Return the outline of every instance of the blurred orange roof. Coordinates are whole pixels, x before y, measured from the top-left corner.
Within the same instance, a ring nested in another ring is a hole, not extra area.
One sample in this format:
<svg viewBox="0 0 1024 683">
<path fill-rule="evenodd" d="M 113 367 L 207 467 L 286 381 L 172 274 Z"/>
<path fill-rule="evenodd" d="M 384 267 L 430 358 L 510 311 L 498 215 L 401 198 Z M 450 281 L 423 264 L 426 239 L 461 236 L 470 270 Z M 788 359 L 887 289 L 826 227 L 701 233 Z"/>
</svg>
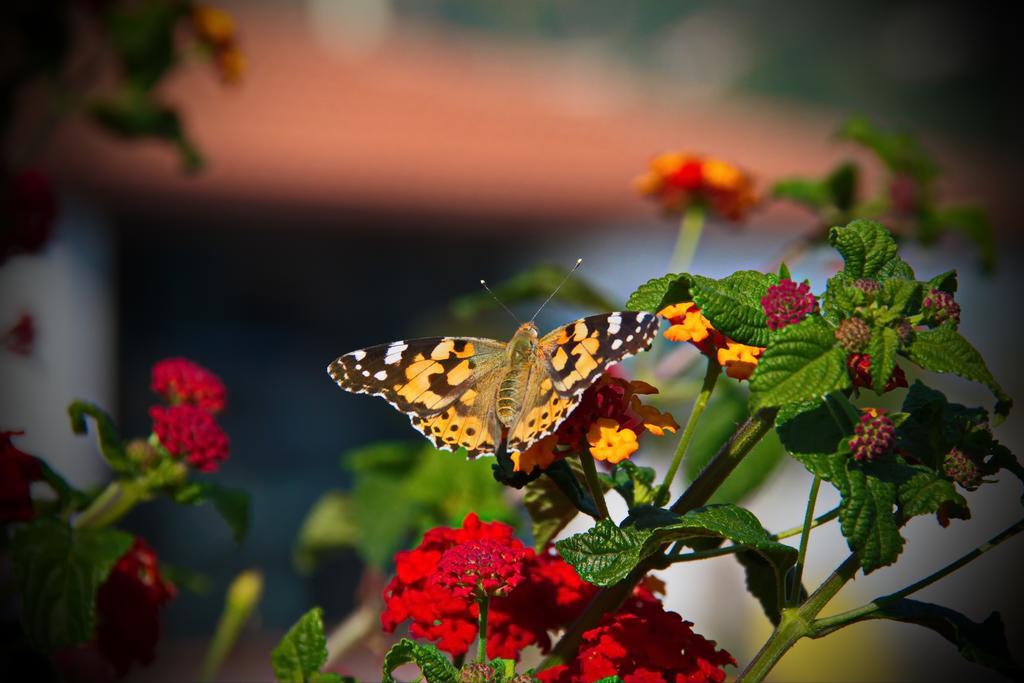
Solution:
<svg viewBox="0 0 1024 683">
<path fill-rule="evenodd" d="M 671 147 L 712 154 L 745 166 L 764 182 L 786 175 L 823 173 L 840 158 L 856 156 L 850 147 L 833 144 L 830 136 L 843 114 L 815 113 L 761 101 L 664 95 L 667 86 L 551 46 L 516 46 L 468 35 L 398 27 L 367 52 L 343 55 L 317 41 L 301 8 L 240 5 L 237 14 L 250 69 L 239 87 L 222 87 L 212 67 L 198 62 L 178 69 L 161 93 L 181 109 L 187 128 L 209 162 L 199 177 L 183 176 L 173 149 L 159 142 L 123 143 L 79 119 L 62 126 L 50 149 L 50 160 L 63 181 L 121 206 L 189 206 L 300 207 L 315 210 L 390 211 L 452 217 L 497 217 L 519 220 L 590 221 L 654 215 L 654 207 L 634 195 L 628 184 L 653 154 Z M 796 217 L 797 208 L 775 210 Z"/>
</svg>

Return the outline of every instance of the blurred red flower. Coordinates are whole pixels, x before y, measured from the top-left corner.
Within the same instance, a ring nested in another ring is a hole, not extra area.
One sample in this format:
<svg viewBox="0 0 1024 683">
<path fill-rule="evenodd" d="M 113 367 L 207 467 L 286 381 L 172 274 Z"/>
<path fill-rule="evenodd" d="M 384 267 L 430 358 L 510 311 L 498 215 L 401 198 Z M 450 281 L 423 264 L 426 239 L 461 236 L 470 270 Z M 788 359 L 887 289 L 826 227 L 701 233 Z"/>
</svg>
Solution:
<svg viewBox="0 0 1024 683">
<path fill-rule="evenodd" d="M 189 465 L 202 472 L 212 472 L 218 469 L 219 463 L 227 459 L 229 444 L 228 437 L 219 426 L 211 414 L 193 405 L 184 404 L 169 407 L 155 406 L 150 408 L 149 414 L 153 420 L 153 429 L 162 445 L 172 456 L 185 458 Z"/>
<path fill-rule="evenodd" d="M 27 313 L 22 313 L 15 324 L 3 335 L 3 342 L 6 348 L 12 353 L 23 356 L 27 356 L 31 355 L 33 344 L 35 340 L 35 327 L 33 317 Z"/>
<path fill-rule="evenodd" d="M 209 370 L 190 360 L 180 357 L 176 357 L 159 361 L 153 365 L 151 373 L 151 390 L 163 397 L 170 405 L 192 404 L 210 413 L 217 413 L 223 410 L 226 404 L 226 389 L 219 377 Z"/>
<path fill-rule="evenodd" d="M 43 476 L 41 464 L 35 457 L 21 451 L 13 445 L 11 437 L 22 435 L 20 431 L 0 431 L 0 523 L 32 520 L 35 514 L 30 493 L 31 482 L 42 480 Z"/>
<path fill-rule="evenodd" d="M 11 177 L 3 179 L 0 189 L 0 265 L 10 257 L 19 253 L 35 253 L 51 238 L 57 213 L 57 199 L 49 175 L 37 169 L 27 169 Z"/>
</svg>

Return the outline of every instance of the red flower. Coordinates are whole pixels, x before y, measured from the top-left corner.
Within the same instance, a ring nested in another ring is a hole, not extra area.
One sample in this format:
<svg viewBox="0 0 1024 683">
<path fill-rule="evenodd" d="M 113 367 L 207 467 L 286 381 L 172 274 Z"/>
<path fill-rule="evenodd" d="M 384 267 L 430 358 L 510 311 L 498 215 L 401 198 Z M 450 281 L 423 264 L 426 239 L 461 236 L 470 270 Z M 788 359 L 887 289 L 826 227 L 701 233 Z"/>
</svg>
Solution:
<svg viewBox="0 0 1024 683">
<path fill-rule="evenodd" d="M 216 471 L 220 462 L 228 458 L 228 438 L 218 425 L 211 414 L 191 405 L 178 405 L 169 407 L 154 406 L 150 408 L 150 415 L 154 422 L 153 429 L 162 445 L 172 456 L 185 458 L 190 465 L 203 472 Z"/>
<path fill-rule="evenodd" d="M 7 431 L 0 433 L 0 523 L 31 520 L 36 515 L 30 494 L 30 483 L 43 479 L 43 471 L 40 463 L 36 458 L 21 451 L 12 444 L 11 437 L 23 434 L 23 432 Z"/>
<path fill-rule="evenodd" d="M 951 321 L 954 327 L 959 326 L 961 310 L 960 306 L 955 300 L 953 295 L 941 290 L 931 289 L 925 297 L 922 303 L 923 322 L 928 325 L 934 327 Z"/>
<path fill-rule="evenodd" d="M 50 238 L 57 213 L 57 200 L 49 176 L 37 169 L 28 169 L 6 180 L 5 187 L 0 187 L 0 264 L 16 253 L 33 253 L 39 250 Z"/>
<path fill-rule="evenodd" d="M 474 601 L 481 593 L 490 596 L 506 596 L 522 581 L 521 564 L 525 556 L 525 549 L 516 548 L 493 540 L 486 539 L 459 544 L 448 549 L 442 556 L 433 579 L 437 583 L 448 588 L 457 595 Z"/>
<path fill-rule="evenodd" d="M 847 367 L 853 383 L 853 388 L 872 388 L 872 381 L 870 372 L 871 362 L 870 355 L 855 353 L 849 355 L 847 359 Z M 896 365 L 885 387 L 884 392 L 890 391 L 896 388 L 905 388 L 909 386 L 904 372 L 900 366 Z"/>
<path fill-rule="evenodd" d="M 136 538 L 131 549 L 119 559 L 96 595 L 97 622 L 96 641 L 99 651 L 115 668 L 119 676 L 125 675 L 135 661 L 147 666 L 152 662 L 160 635 L 160 611 L 176 593 L 174 585 L 160 577 L 157 556 L 143 539 Z"/>
<path fill-rule="evenodd" d="M 15 324 L 9 329 L 3 337 L 3 343 L 10 352 L 23 356 L 29 356 L 32 350 L 32 346 L 35 338 L 35 330 L 34 321 L 31 315 L 27 313 L 22 313 Z"/>
<path fill-rule="evenodd" d="M 639 587 L 630 599 L 614 614 L 606 614 L 596 628 L 586 631 L 576 657 L 572 662 L 539 672 L 538 676 L 543 683 L 583 683 L 617 675 L 626 683 L 720 683 L 726 678 L 722 666 L 737 664 L 728 652 L 716 648 L 716 644 L 693 632 L 691 622 L 683 621 L 679 615 L 665 610 L 658 599 L 645 589 Z"/>
<path fill-rule="evenodd" d="M 818 313 L 818 304 L 807 283 L 797 283 L 789 279 L 783 279 L 777 284 L 769 287 L 765 295 L 760 301 L 767 317 L 767 326 L 772 330 L 777 330 L 792 324 L 800 322 L 806 315 Z"/>
<path fill-rule="evenodd" d="M 883 410 L 872 408 L 865 410 L 854 430 L 854 436 L 849 443 L 854 460 L 861 461 L 873 461 L 883 456 L 891 450 L 895 436 L 895 428 L 893 422 L 885 415 Z"/>
<path fill-rule="evenodd" d="M 519 564 L 523 579 L 507 597 L 493 597 L 490 603 L 487 651 L 489 657 L 517 658 L 523 647 L 536 644 L 545 652 L 552 646 L 547 631 L 567 626 L 582 610 L 596 589 L 579 578 L 571 566 L 553 555 L 538 555 L 515 538 L 513 528 L 500 522 L 484 523 L 473 513 L 467 515 L 460 529 L 440 527 L 427 531 L 419 547 L 395 554 L 396 575 L 384 590 L 385 609 L 380 619 L 385 631 L 392 632 L 403 622 L 408 621 L 411 636 L 432 641 L 442 650 L 457 656 L 465 653 L 477 636 L 477 604 L 467 604 L 464 597 L 438 580 L 439 564 L 447 551 L 461 545 L 486 541 L 522 558 Z"/>
<path fill-rule="evenodd" d="M 212 413 L 217 413 L 224 409 L 226 402 L 226 389 L 220 378 L 205 368 L 185 358 L 178 357 L 162 360 L 153 365 L 151 376 L 151 389 L 172 405 L 191 403 L 202 409 Z"/>
</svg>

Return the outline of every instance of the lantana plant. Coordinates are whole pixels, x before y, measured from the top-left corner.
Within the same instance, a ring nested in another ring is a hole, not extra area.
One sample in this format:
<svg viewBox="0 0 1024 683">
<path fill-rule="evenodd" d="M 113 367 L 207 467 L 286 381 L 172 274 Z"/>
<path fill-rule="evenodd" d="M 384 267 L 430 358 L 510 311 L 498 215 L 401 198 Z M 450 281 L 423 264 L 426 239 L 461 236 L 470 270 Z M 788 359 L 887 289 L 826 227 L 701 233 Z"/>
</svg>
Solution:
<svg viewBox="0 0 1024 683">
<path fill-rule="evenodd" d="M 385 656 L 382 678 L 390 682 L 401 665 L 415 663 L 425 681 L 541 681 L 545 683 L 723 681 L 735 665 L 738 681 L 761 681 L 801 638 L 821 638 L 854 623 L 882 618 L 924 626 L 952 643 L 965 658 L 1014 678 L 1024 673 L 1013 659 L 997 614 L 980 624 L 952 609 L 909 597 L 1023 530 L 1022 519 L 960 559 L 895 592 L 843 613 L 826 611 L 833 599 L 854 576 L 883 570 L 909 551 L 901 529 L 916 516 L 931 516 L 942 527 L 970 518 L 968 495 L 981 495 L 1003 469 L 1024 480 L 1024 469 L 992 431 L 1009 414 L 1012 402 L 975 348 L 960 333 L 955 271 L 919 280 L 890 232 L 878 222 L 858 220 L 830 229 L 827 240 L 844 262 L 820 293 L 793 278 L 785 264 L 775 272 L 744 270 L 720 279 L 687 272 L 662 275 L 637 287 L 626 308 L 656 313 L 664 320 L 661 345 L 690 344 L 704 361 L 705 377 L 685 426 L 645 401 L 659 392 L 653 384 L 615 367 L 586 391 L 578 407 L 554 433 L 523 453 L 499 453 L 493 468 L 497 481 L 522 490 L 533 530 L 533 549 L 516 538 L 512 526 L 469 515 L 459 524 L 428 529 L 414 549 L 395 554 L 393 576 L 384 589 L 381 625 L 388 633 L 404 627 L 408 632 Z M 661 603 L 666 587 L 651 573 L 681 563 L 731 556 L 745 569 L 746 586 L 776 628 L 751 661 L 742 662 Z M 760 441 L 772 432 L 787 453 L 810 472 L 811 481 L 803 523 L 790 530 L 769 532 L 751 511 L 735 503 L 711 503 L 717 492 Z M 700 428 L 711 396 L 724 383 L 748 385 L 747 414 L 681 494 L 672 501 L 670 490 Z M 341 680 L 319 670 L 329 661 L 322 634 L 319 612 L 314 610 L 286 636 L 273 657 L 280 680 Z M 804 570 L 813 528 L 837 520 L 850 552 L 820 584 L 806 586 Z M 928 384 L 931 373 L 950 373 L 986 386 L 995 398 L 991 408 L 959 405 Z M 653 468 L 640 465 L 647 434 L 678 439 L 673 457 L 660 482 Z M 838 508 L 819 514 L 815 506 L 822 485 L 833 486 L 841 496 Z M 628 507 L 624 518 L 612 518 L 605 496 L 618 495 Z M 591 519 L 589 528 L 567 536 L 563 531 L 578 514 Z M 287 654 L 308 651 L 306 659 Z"/>
</svg>

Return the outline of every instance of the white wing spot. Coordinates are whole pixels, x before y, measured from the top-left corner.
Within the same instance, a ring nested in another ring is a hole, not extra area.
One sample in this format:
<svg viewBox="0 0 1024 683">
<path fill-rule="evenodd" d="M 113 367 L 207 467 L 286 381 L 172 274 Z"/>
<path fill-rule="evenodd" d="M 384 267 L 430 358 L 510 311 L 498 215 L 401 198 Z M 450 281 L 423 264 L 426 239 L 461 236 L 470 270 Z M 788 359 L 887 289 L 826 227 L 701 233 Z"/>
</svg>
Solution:
<svg viewBox="0 0 1024 683">
<path fill-rule="evenodd" d="M 362 374 L 364 377 L 368 377 L 370 376 L 370 372 L 366 370 L 364 370 L 363 369 Z"/>
<path fill-rule="evenodd" d="M 393 364 L 399 362 L 402 356 L 402 352 L 408 348 L 408 344 L 397 342 L 388 347 L 385 357 L 384 362 L 387 365 Z"/>
<path fill-rule="evenodd" d="M 632 341 L 634 339 L 634 335 L 631 334 L 626 337 L 626 341 L 627 343 Z"/>
<path fill-rule="evenodd" d="M 373 375 L 376 380 L 381 381 L 385 380 L 388 374 L 386 370 L 380 370 Z"/>
<path fill-rule="evenodd" d="M 608 333 L 613 335 L 619 332 L 622 321 L 621 316 L 617 314 L 613 314 L 608 317 Z"/>
<path fill-rule="evenodd" d="M 623 342 L 621 339 L 617 338 L 611 343 L 611 348 L 612 350 L 616 350 L 620 347 L 622 346 Z"/>
</svg>

